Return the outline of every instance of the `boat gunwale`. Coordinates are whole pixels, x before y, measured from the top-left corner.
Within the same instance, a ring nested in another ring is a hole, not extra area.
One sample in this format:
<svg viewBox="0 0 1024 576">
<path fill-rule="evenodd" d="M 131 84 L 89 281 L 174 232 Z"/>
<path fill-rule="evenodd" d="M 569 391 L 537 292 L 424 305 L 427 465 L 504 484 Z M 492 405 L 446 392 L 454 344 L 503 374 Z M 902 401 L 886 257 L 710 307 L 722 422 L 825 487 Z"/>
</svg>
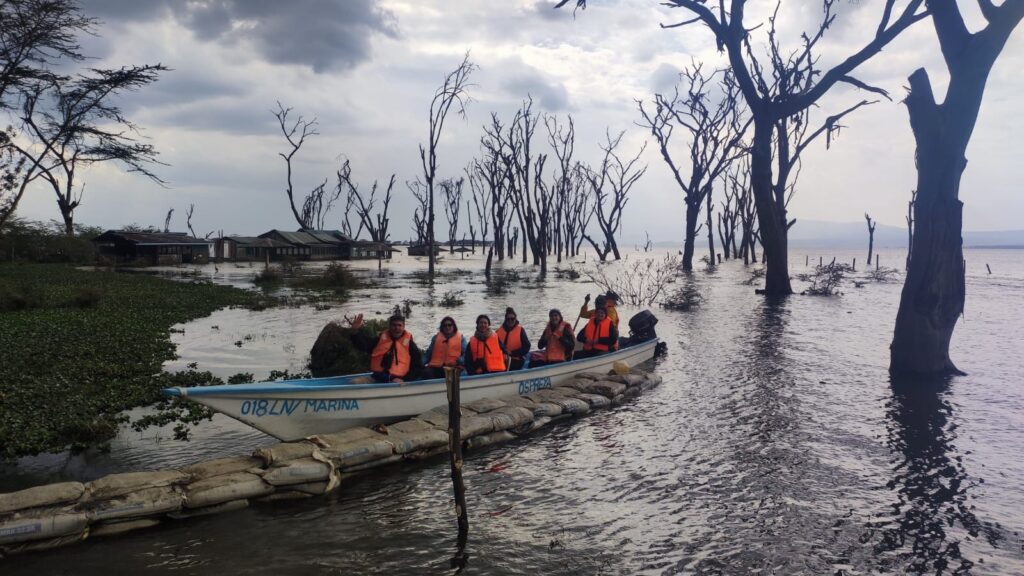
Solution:
<svg viewBox="0 0 1024 576">
<path fill-rule="evenodd" d="M 241 384 L 228 384 L 199 387 L 174 387 L 162 389 L 161 394 L 170 397 L 227 396 L 239 396 L 256 392 L 261 393 L 272 393 L 308 391 L 361 390 L 388 389 L 404 389 L 441 384 L 445 382 L 444 378 L 437 378 L 396 383 L 394 382 L 384 383 L 347 384 L 343 381 L 370 376 L 370 372 L 350 375 L 279 381 L 269 381 Z M 624 356 L 628 353 L 636 352 L 649 347 L 656 347 L 660 341 L 658 337 L 602 355 L 565 362 L 513 371 L 462 376 L 462 382 L 472 382 L 488 379 L 497 380 L 502 376 L 510 376 L 517 380 L 528 380 L 517 376 L 550 369 L 569 367 L 598 359 L 607 361 L 609 357 Z M 339 380 L 337 384 L 327 384 L 327 380 Z"/>
</svg>

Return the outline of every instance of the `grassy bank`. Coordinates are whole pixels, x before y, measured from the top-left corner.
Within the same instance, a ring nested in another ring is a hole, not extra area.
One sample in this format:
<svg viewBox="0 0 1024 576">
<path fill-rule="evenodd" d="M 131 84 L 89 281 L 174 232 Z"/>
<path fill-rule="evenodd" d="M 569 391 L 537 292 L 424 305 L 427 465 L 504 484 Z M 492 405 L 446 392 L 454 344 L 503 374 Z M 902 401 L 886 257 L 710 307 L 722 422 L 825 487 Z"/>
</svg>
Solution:
<svg viewBox="0 0 1024 576">
<path fill-rule="evenodd" d="M 162 363 L 175 355 L 168 331 L 174 324 L 205 316 L 222 307 L 263 305 L 264 298 L 253 292 L 205 283 L 184 283 L 146 275 L 76 270 L 68 265 L 0 265 L 0 457 L 5 459 L 85 445 L 106 439 L 116 433 L 118 412 L 155 401 L 169 377 L 161 372 Z"/>
</svg>

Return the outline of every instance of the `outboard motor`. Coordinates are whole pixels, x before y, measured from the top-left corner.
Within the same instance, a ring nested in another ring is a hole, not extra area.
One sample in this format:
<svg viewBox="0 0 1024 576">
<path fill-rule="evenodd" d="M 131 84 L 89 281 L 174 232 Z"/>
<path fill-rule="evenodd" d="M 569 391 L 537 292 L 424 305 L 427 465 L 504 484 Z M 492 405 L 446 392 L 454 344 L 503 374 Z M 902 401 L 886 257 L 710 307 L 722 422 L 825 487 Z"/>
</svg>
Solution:
<svg viewBox="0 0 1024 576">
<path fill-rule="evenodd" d="M 658 321 L 657 317 L 649 310 L 643 310 L 630 318 L 629 322 L 630 334 L 630 344 L 635 344 L 653 339 L 657 337 L 655 326 Z"/>
</svg>

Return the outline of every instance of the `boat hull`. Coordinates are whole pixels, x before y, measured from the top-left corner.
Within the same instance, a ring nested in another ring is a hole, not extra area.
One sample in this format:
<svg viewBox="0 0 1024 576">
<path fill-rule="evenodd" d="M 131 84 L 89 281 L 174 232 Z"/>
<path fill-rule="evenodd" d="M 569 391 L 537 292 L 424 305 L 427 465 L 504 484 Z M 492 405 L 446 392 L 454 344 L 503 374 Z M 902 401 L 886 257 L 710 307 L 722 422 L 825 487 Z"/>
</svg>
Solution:
<svg viewBox="0 0 1024 576">
<path fill-rule="evenodd" d="M 412 417 L 447 403 L 446 385 L 444 379 L 437 379 L 404 383 L 356 384 L 351 382 L 367 375 L 191 388 L 167 388 L 164 395 L 182 397 L 202 404 L 282 440 L 295 440 L 318 434 L 335 432 L 351 427 L 394 422 Z M 633 366 L 652 359 L 659 341 L 655 339 L 597 357 L 526 370 L 462 377 L 460 391 L 462 402 L 469 402 L 485 398 L 501 398 L 553 387 L 581 372 L 606 372 L 618 360 Z"/>
</svg>

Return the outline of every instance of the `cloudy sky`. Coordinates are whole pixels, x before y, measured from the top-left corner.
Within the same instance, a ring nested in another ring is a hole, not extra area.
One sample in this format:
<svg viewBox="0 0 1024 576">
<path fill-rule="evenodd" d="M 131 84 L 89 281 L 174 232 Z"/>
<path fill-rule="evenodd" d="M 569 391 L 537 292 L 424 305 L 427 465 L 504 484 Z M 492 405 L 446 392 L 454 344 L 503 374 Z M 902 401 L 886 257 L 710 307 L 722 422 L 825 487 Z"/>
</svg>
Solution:
<svg viewBox="0 0 1024 576">
<path fill-rule="evenodd" d="M 305 191 L 332 177 L 343 155 L 351 160 L 354 178 L 365 187 L 396 172 L 399 183 L 392 206 L 392 239 L 411 237 L 411 196 L 403 184 L 419 174 L 418 144 L 427 139 L 427 113 L 434 90 L 468 50 L 477 66 L 466 120 L 450 119 L 439 152 L 440 176 L 456 176 L 478 152 L 481 128 L 493 111 L 507 118 L 529 93 L 541 111 L 574 117 L 577 127 L 577 155 L 595 162 L 605 130 L 627 130 L 626 151 L 637 151 L 647 137 L 637 122 L 635 101 L 672 88 L 679 70 L 694 58 L 721 65 L 710 34 L 699 26 L 665 30 L 659 27 L 686 17 L 651 0 L 592 0 L 587 11 L 552 10 L 552 0 L 132 0 L 84 0 L 84 10 L 102 21 L 97 36 L 81 40 L 94 65 L 107 67 L 158 62 L 172 68 L 157 83 L 124 99 L 123 107 L 159 149 L 165 188 L 109 164 L 84 173 L 85 197 L 75 220 L 108 228 L 133 223 L 161 226 L 168 208 L 176 208 L 172 229 L 185 230 L 184 209 L 195 203 L 194 227 L 199 234 L 221 229 L 226 234 L 257 234 L 271 228 L 296 229 L 284 194 L 285 164 L 277 154 L 287 148 L 271 111 L 279 101 L 305 117 L 318 119 L 320 135 L 308 141 L 296 158 L 295 187 Z M 925 65 L 938 91 L 944 90 L 945 77 L 930 22 L 923 21 L 857 72 L 859 78 L 889 90 L 895 98 L 857 111 L 828 152 L 823 143 L 808 152 L 790 213 L 799 220 L 858 221 L 866 210 L 883 224 L 900 225 L 915 181 L 913 139 L 901 100 L 909 73 Z M 967 230 L 1024 228 L 1020 134 L 1024 127 L 1019 95 L 1024 92 L 1024 31 L 1017 31 L 991 75 L 981 116 L 968 153 L 969 164 L 962 185 Z M 633 193 L 624 218 L 624 238 L 680 239 L 682 232 L 683 201 L 652 142 L 644 156 L 650 168 Z M 881 0 L 841 1 L 839 18 L 821 46 L 823 66 L 859 48 L 876 26 Z M 787 3 L 780 17 L 785 43 L 794 47 L 801 30 L 817 25 L 821 5 L 802 0 Z M 42 220 L 59 217 L 52 193 L 42 187 L 32 190 L 22 203 L 21 215 Z M 865 98 L 865 94 L 842 86 L 821 103 L 818 119 Z M 338 227 L 339 210 L 329 218 L 329 227 Z"/>
</svg>

